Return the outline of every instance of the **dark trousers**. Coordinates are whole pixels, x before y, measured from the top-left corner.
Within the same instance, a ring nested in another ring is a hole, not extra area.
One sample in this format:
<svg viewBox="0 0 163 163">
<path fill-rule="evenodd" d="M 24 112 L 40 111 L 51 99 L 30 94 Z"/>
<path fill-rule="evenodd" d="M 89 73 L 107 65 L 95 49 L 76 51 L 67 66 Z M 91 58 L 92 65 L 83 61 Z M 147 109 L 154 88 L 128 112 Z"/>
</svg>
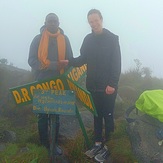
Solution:
<svg viewBox="0 0 163 163">
<path fill-rule="evenodd" d="M 113 95 L 108 95 L 104 92 L 91 92 L 92 97 L 95 105 L 98 116 L 94 116 L 94 126 L 95 142 L 103 142 L 103 122 L 104 120 L 105 128 L 105 140 L 108 140 L 109 134 L 114 131 L 114 111 L 115 101 L 117 93 L 116 91 Z"/>
<path fill-rule="evenodd" d="M 39 114 L 38 119 L 38 130 L 39 132 L 41 146 L 42 145 L 46 147 L 49 148 L 49 128 L 48 130 L 49 126 L 49 115 L 45 114 Z M 59 115 L 57 115 L 56 118 L 56 134 L 55 132 L 56 136 L 56 142 L 58 141 L 59 131 Z"/>
</svg>

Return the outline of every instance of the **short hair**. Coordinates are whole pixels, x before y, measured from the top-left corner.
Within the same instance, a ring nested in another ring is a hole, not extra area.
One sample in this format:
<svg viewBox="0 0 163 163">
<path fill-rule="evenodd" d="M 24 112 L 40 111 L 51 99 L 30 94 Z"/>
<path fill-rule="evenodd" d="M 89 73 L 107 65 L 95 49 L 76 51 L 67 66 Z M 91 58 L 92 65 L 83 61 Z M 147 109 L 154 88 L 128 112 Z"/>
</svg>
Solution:
<svg viewBox="0 0 163 163">
<path fill-rule="evenodd" d="M 98 14 L 101 19 L 103 19 L 102 15 L 100 11 L 96 9 L 92 9 L 88 12 L 87 17 L 87 19 L 89 15 L 94 14 Z"/>
<path fill-rule="evenodd" d="M 58 21 L 59 20 L 58 16 L 54 13 L 49 13 L 45 18 L 45 22 L 47 20 L 48 16 L 53 15 L 56 17 L 57 17 Z"/>
</svg>

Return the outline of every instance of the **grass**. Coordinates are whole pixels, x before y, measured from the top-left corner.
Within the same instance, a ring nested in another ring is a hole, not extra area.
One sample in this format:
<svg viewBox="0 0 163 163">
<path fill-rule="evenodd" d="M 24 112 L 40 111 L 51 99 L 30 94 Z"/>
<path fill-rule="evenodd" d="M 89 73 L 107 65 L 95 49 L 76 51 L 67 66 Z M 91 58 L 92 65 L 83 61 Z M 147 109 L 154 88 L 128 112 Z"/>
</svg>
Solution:
<svg viewBox="0 0 163 163">
<path fill-rule="evenodd" d="M 39 163 L 48 163 L 49 161 L 48 155 L 48 151 L 43 147 L 39 145 L 39 139 L 36 125 L 34 125 L 36 123 L 35 118 L 34 116 L 32 120 L 30 121 L 26 127 L 21 128 L 17 127 L 14 131 L 18 134 L 19 142 L 18 141 L 14 143 L 13 144 L 9 143 L 6 145 L 6 149 L 2 152 L 0 152 L 0 158 L 1 158 L 0 162 L 5 163 Z M 115 125 L 115 131 L 110 137 L 110 139 L 107 144 L 111 153 L 112 162 L 115 163 L 136 163 L 136 159 L 133 154 L 129 138 L 126 132 L 126 127 L 127 123 L 124 119 L 118 120 L 117 118 Z M 67 158 L 71 163 L 93 163 L 93 160 L 87 158 L 84 153 L 87 149 L 84 138 L 81 132 L 79 132 L 75 139 L 65 141 L 62 145 L 62 147 Z M 0 128 L 2 129 L 4 125 L 3 126 L 1 122 L 6 125 L 4 126 L 9 128 L 10 124 L 12 129 L 12 127 L 11 122 L 2 118 L 0 120 Z M 91 145 L 93 142 L 93 130 L 89 130 L 87 132 Z M 31 123 L 34 123 L 33 126 Z"/>
<path fill-rule="evenodd" d="M 132 148 L 130 143 L 129 138 L 127 134 L 126 129 L 127 122 L 123 120 L 117 120 L 116 123 L 116 127 L 115 132 L 111 135 L 110 139 L 107 144 L 110 149 L 111 153 L 111 157 L 113 161 L 113 163 L 132 163 L 136 162 L 136 159 L 132 152 Z"/>
<path fill-rule="evenodd" d="M 75 163 L 88 163 L 91 161 L 84 155 L 86 154 L 84 154 L 87 147 L 86 146 L 85 142 L 84 137 L 83 137 L 81 132 L 79 132 L 74 140 L 70 140 L 66 142 L 64 147 L 67 154 L 67 156 L 69 161 Z M 89 140 L 92 144 L 92 141 L 91 141 L 93 137 L 92 131 L 90 131 L 92 130 L 88 131 L 88 136 L 90 140 Z"/>
<path fill-rule="evenodd" d="M 127 122 L 124 120 L 117 120 L 115 126 L 116 124 L 116 127 L 115 132 L 111 135 L 109 140 L 107 143 L 108 146 L 111 153 L 111 159 L 113 163 L 135 163 L 137 162 L 135 157 L 132 152 L 132 148 L 130 143 L 129 138 L 127 134 L 126 129 Z M 75 140 L 70 141 L 65 144 L 65 148 L 69 158 L 70 162 L 75 163 L 93 163 L 93 160 L 87 158 L 84 154 L 85 150 L 86 152 L 86 147 L 84 143 L 84 139 L 81 133 L 79 133 Z M 93 143 L 93 131 L 89 130 L 91 131 L 88 131 L 88 134 L 91 144 Z"/>
<path fill-rule="evenodd" d="M 11 130 L 15 132 L 17 136 L 17 140 L 16 142 L 12 144 L 10 143 L 6 145 L 6 149 L 2 152 L 0 152 L 0 158 L 1 158 L 0 162 L 5 163 L 37 163 L 49 163 L 48 152 L 44 147 L 40 146 L 39 142 L 39 138 L 37 128 L 37 117 L 33 115 L 29 115 L 28 118 L 28 122 L 25 127 L 19 126 L 15 127 L 12 122 L 11 119 L 1 117 L 0 120 L 0 130 L 7 129 L 7 130 Z M 111 153 L 111 158 L 113 163 L 136 163 L 136 159 L 133 154 L 129 138 L 126 132 L 126 128 L 127 122 L 123 119 L 118 116 L 115 122 L 115 131 L 110 137 L 110 139 L 107 144 Z M 62 143 L 62 147 L 67 158 L 71 163 L 93 163 L 93 160 L 87 158 L 84 153 L 87 149 L 84 138 L 81 132 L 79 132 L 75 139 L 71 140 L 68 140 Z M 90 142 L 90 144 L 93 144 L 93 132 L 91 129 L 87 132 Z M 21 151 L 24 149 L 24 152 Z M 3 137 L 3 135 L 0 136 Z"/>
<path fill-rule="evenodd" d="M 7 144 L 7 145 L 6 149 L 2 152 L 0 152 L 1 163 L 28 163 L 32 162 L 34 163 L 38 162 L 41 163 L 45 163 L 49 161 L 48 154 L 46 148 L 38 146 L 38 145 L 33 144 L 29 144 L 27 143 L 25 147 L 24 145 L 24 148 L 21 147 L 17 144 Z"/>
</svg>

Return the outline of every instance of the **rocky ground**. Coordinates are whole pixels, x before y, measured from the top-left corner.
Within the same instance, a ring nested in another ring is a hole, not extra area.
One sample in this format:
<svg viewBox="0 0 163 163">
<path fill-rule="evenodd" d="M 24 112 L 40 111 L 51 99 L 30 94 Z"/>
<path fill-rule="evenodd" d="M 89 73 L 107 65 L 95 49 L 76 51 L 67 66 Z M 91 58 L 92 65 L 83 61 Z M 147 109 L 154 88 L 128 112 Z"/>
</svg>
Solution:
<svg viewBox="0 0 163 163">
<path fill-rule="evenodd" d="M 60 134 L 68 138 L 71 138 L 69 139 L 75 138 L 76 134 L 81 130 L 77 116 L 60 116 Z M 92 113 L 86 110 L 85 111 L 81 111 L 80 114 L 83 122 L 86 129 L 88 128 L 90 128 L 88 129 L 93 128 L 93 117 Z"/>
<path fill-rule="evenodd" d="M 163 163 L 163 141 L 162 143 L 161 139 L 158 139 L 157 132 L 157 131 L 161 129 L 163 130 L 163 123 L 152 117 L 145 114 L 143 114 L 139 112 L 137 116 L 134 111 L 131 118 L 136 120 L 128 124 L 127 131 L 130 137 L 131 142 L 133 149 L 134 154 L 135 154 L 140 162 L 145 163 Z M 159 143 L 160 141 L 160 145 Z"/>
</svg>

